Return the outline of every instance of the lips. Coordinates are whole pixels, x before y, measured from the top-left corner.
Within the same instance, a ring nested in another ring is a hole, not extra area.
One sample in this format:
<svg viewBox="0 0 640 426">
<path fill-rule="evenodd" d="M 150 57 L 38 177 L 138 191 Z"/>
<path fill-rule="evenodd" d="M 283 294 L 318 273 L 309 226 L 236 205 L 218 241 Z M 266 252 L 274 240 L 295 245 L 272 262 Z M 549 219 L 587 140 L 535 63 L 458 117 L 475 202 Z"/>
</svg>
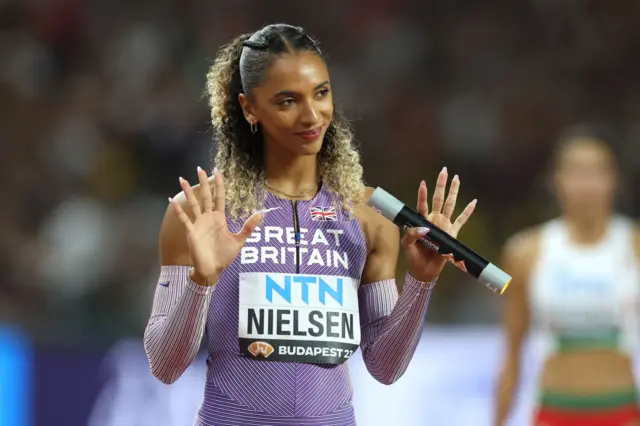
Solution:
<svg viewBox="0 0 640 426">
<path fill-rule="evenodd" d="M 319 127 L 318 128 L 302 132 L 295 133 L 297 134 L 297 135 L 306 140 L 314 140 L 318 138 L 321 134 L 323 128 Z"/>
</svg>

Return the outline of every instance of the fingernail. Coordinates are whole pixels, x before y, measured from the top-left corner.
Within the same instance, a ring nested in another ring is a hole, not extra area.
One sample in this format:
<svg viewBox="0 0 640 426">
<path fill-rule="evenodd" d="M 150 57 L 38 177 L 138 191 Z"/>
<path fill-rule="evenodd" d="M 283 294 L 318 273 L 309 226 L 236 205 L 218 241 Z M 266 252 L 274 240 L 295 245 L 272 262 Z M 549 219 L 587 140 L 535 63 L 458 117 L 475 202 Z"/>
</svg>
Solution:
<svg viewBox="0 0 640 426">
<path fill-rule="evenodd" d="M 426 184 L 425 180 L 422 180 L 420 184 L 420 186 L 426 186 Z"/>
<path fill-rule="evenodd" d="M 182 177 L 179 177 L 179 181 L 181 184 L 184 180 Z"/>
<path fill-rule="evenodd" d="M 214 169 L 214 173 L 219 173 L 219 170 L 216 166 Z"/>
<path fill-rule="evenodd" d="M 197 166 L 197 172 L 203 171 L 203 169 L 199 166 Z"/>
<path fill-rule="evenodd" d="M 459 178 L 457 174 L 456 174 L 453 179 L 454 180 L 458 180 Z"/>
<path fill-rule="evenodd" d="M 417 229 L 417 233 L 422 236 L 425 236 L 429 231 L 429 229 L 425 227 L 418 227 Z"/>
<path fill-rule="evenodd" d="M 446 174 L 447 170 L 447 167 L 445 167 L 447 166 L 443 167 L 442 172 L 445 172 Z"/>
<path fill-rule="evenodd" d="M 172 197 L 168 197 L 169 204 L 170 203 L 172 202 Z"/>
<path fill-rule="evenodd" d="M 476 199 L 475 198 L 472 202 L 475 204 L 477 204 L 478 200 Z"/>
</svg>

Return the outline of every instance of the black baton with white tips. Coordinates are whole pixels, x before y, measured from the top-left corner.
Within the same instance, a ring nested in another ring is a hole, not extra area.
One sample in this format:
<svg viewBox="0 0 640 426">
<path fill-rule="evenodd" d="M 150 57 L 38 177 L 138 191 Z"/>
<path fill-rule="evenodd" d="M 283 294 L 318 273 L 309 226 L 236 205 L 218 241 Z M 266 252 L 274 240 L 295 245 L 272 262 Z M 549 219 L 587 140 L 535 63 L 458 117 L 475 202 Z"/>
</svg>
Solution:
<svg viewBox="0 0 640 426">
<path fill-rule="evenodd" d="M 411 228 L 418 227 L 428 228 L 427 234 L 419 240 L 424 246 L 439 253 L 455 266 L 474 277 L 492 291 L 501 294 L 506 290 L 512 278 L 502 270 L 456 239 L 442 230 L 379 186 L 371 196 L 368 202 L 370 206 L 380 211 L 383 216 L 405 231 Z"/>
</svg>

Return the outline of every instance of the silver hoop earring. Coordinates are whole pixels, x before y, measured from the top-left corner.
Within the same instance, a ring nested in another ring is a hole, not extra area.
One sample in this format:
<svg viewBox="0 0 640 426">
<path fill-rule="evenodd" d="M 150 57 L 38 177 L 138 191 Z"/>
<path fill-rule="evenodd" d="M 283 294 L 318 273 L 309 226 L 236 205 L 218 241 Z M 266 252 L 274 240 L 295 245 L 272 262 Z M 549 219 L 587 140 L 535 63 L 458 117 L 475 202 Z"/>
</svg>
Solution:
<svg viewBox="0 0 640 426">
<path fill-rule="evenodd" d="M 256 134 L 258 130 L 258 126 L 257 122 L 254 122 L 250 123 L 250 129 L 251 133 Z"/>
</svg>

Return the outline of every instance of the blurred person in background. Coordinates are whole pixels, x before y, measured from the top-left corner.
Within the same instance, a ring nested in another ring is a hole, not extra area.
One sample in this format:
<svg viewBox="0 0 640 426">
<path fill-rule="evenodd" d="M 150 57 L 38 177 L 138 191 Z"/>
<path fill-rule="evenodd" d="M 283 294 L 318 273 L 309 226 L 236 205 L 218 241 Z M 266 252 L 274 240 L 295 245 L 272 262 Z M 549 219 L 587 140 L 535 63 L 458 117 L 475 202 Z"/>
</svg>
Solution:
<svg viewBox="0 0 640 426">
<path fill-rule="evenodd" d="M 519 381 L 521 354 L 524 338 L 532 323 L 543 332 L 545 345 L 542 370 L 539 379 L 539 399 L 534 424 L 540 426 L 640 426 L 636 386 L 634 382 L 632 354 L 638 343 L 638 306 L 640 291 L 640 230 L 630 219 L 616 213 L 614 204 L 619 180 L 617 162 L 606 139 L 586 125 L 569 128 L 560 139 L 553 163 L 553 186 L 561 212 L 560 216 L 534 228 L 522 231 L 511 237 L 505 245 L 502 265 L 514 278 L 507 296 L 505 321 L 507 353 L 498 388 L 495 417 L 495 425 L 505 425 Z"/>
<path fill-rule="evenodd" d="M 401 377 L 411 360 L 421 334 L 430 294 L 446 262 L 440 255 L 417 244 L 427 229 L 411 229 L 400 241 L 398 228 L 364 204 L 371 190 L 363 186 L 361 161 L 345 119 L 334 108 L 328 70 L 317 42 L 298 27 L 281 24 L 266 26 L 253 34 L 242 35 L 221 50 L 207 77 L 213 125 L 217 133 L 218 149 L 213 177 L 198 167 L 199 185 L 193 187 L 180 177 L 182 192 L 171 200 L 160 233 L 161 271 L 144 342 L 152 373 L 165 384 L 178 379 L 195 358 L 205 331 L 209 357 L 204 399 L 195 421 L 199 425 L 355 425 L 355 419 L 346 361 L 359 345 L 370 374 L 381 383 L 391 384 Z M 474 199 L 454 222 L 452 218 L 461 181 L 455 175 L 445 199 L 448 172 L 445 167 L 438 176 L 430 214 L 425 181 L 418 186 L 418 211 L 454 237 L 475 209 Z M 293 326 L 278 317 L 275 328 L 294 328 L 298 335 L 251 330 L 251 312 L 246 306 L 267 305 L 268 279 L 284 274 L 294 281 L 310 277 L 293 303 L 276 296 L 269 305 L 280 313 L 293 311 Z M 351 325 L 358 330 L 351 338 L 332 333 L 330 320 L 313 314 L 329 316 L 330 300 L 318 295 L 315 279 L 328 282 L 344 281 L 345 286 L 337 285 L 342 311 L 354 316 Z M 409 264 L 402 293 L 398 296 L 395 278 L 400 243 Z"/>
</svg>

